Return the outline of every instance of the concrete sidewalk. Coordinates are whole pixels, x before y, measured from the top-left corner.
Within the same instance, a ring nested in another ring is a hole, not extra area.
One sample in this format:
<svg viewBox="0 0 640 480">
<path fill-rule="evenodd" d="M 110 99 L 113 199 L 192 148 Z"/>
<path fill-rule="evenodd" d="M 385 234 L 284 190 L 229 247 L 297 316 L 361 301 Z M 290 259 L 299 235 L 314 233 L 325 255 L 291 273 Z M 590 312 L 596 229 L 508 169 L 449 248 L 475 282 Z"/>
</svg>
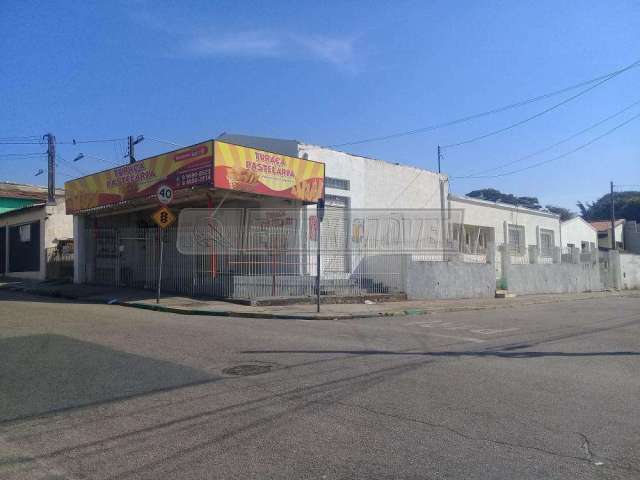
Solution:
<svg viewBox="0 0 640 480">
<path fill-rule="evenodd" d="M 316 313 L 316 305 L 300 304 L 281 306 L 249 306 L 219 300 L 197 299 L 181 296 L 163 296 L 158 305 L 152 291 L 50 282 L 13 281 L 5 279 L 0 281 L 0 288 L 40 295 L 66 299 L 89 303 L 107 303 L 150 310 L 190 315 L 199 315 L 260 318 L 316 320 L 326 320 L 405 315 L 418 315 L 439 312 L 448 312 L 505 308 L 597 298 L 631 296 L 640 297 L 640 290 L 594 292 L 575 294 L 560 294 L 530 295 L 500 299 L 467 299 L 387 302 L 383 303 L 331 304 L 322 304 L 320 313 Z"/>
</svg>

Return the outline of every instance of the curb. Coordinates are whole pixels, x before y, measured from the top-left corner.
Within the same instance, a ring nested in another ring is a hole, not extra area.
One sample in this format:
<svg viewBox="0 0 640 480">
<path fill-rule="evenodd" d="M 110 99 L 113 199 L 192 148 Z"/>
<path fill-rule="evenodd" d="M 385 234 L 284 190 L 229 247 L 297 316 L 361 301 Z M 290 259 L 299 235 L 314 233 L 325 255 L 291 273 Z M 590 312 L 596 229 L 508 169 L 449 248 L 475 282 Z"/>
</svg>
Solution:
<svg viewBox="0 0 640 480">
<path fill-rule="evenodd" d="M 430 312 L 426 309 L 410 309 L 394 311 L 365 313 L 347 314 L 286 314 L 262 312 L 241 312 L 222 310 L 185 309 L 183 308 L 149 304 L 137 302 L 121 302 L 117 301 L 110 304 L 126 307 L 135 308 L 166 313 L 172 313 L 184 315 L 231 317 L 246 318 L 269 319 L 294 320 L 327 320 L 331 321 L 349 319 L 375 318 L 395 316 L 424 315 Z"/>
<path fill-rule="evenodd" d="M 484 305 L 468 305 L 433 307 L 429 309 L 421 308 L 411 308 L 399 310 L 342 314 L 305 313 L 295 314 L 260 312 L 242 312 L 227 310 L 193 309 L 160 305 L 131 301 L 132 302 L 114 300 L 107 302 L 108 304 L 159 312 L 186 315 L 228 317 L 262 319 L 335 321 L 341 320 L 423 315 L 441 313 L 493 310 L 504 308 L 511 308 L 558 303 L 566 301 L 584 300 L 601 298 L 601 295 L 592 295 L 579 298 L 562 298 L 546 299 L 542 298 L 528 302 L 507 302 Z M 73 300 L 82 300 L 81 296 L 61 292 L 54 289 L 33 288 L 15 285 L 2 285 L 0 290 L 18 291 L 34 295 Z M 608 297 L 640 297 L 637 293 L 626 294 L 618 292 L 609 292 Z M 87 300 L 91 303 L 106 303 L 98 300 Z"/>
</svg>

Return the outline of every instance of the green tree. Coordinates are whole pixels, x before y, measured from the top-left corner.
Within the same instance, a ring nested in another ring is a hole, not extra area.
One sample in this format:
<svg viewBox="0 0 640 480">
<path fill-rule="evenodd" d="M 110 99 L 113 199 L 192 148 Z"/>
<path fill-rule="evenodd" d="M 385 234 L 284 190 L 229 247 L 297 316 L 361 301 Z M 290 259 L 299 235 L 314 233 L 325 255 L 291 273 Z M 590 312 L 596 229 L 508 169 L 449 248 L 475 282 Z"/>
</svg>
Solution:
<svg viewBox="0 0 640 480">
<path fill-rule="evenodd" d="M 552 213 L 559 215 L 561 221 L 565 221 L 577 216 L 577 213 L 566 208 L 552 205 L 546 205 L 545 208 Z"/>
<path fill-rule="evenodd" d="M 534 209 L 540 209 L 542 208 L 537 197 L 520 196 L 516 196 L 512 194 L 500 192 L 499 190 L 489 188 L 471 191 L 466 196 L 495 202 L 499 202 Z"/>
<path fill-rule="evenodd" d="M 623 218 L 629 220 L 640 221 L 640 191 L 625 191 L 614 193 L 615 207 L 615 212 L 616 218 Z M 611 194 L 609 193 L 604 195 L 594 202 L 590 203 L 577 201 L 577 205 L 580 210 L 582 217 L 586 220 L 597 220 L 610 218 L 611 210 Z"/>
</svg>

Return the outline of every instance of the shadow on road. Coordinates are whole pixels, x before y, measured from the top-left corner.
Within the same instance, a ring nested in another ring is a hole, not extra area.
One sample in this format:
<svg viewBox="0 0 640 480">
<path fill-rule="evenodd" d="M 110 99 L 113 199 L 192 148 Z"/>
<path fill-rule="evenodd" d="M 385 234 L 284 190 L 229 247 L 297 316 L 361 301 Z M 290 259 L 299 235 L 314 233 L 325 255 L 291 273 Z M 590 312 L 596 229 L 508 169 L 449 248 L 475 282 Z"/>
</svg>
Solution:
<svg viewBox="0 0 640 480">
<path fill-rule="evenodd" d="M 640 352 L 628 351 L 592 352 L 557 352 L 551 351 L 547 352 L 535 351 L 516 352 L 510 351 L 443 351 L 421 352 L 380 350 L 249 350 L 241 353 L 250 354 L 338 354 L 361 355 L 382 355 L 405 356 L 460 357 L 466 356 L 473 357 L 527 358 L 550 357 L 582 357 L 605 356 L 640 356 Z"/>
<path fill-rule="evenodd" d="M 60 335 L 41 334 L 26 336 L 0 338 L 0 423 L 59 411 L 81 406 L 93 405 L 130 397 L 214 381 L 220 379 L 205 372 L 170 362 L 158 360 L 113 349 L 105 346 Z"/>
</svg>

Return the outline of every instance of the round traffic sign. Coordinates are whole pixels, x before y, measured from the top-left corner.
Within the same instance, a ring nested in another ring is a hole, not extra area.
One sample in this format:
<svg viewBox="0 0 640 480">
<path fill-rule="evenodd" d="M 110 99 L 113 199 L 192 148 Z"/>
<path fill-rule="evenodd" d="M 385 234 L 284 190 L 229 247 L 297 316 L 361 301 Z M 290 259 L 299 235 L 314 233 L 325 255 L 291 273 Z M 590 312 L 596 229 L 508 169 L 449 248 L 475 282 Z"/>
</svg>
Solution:
<svg viewBox="0 0 640 480">
<path fill-rule="evenodd" d="M 163 204 L 169 204 L 173 199 L 174 194 L 173 189 L 169 186 L 164 184 L 160 185 L 157 191 L 157 197 L 159 202 Z"/>
</svg>

